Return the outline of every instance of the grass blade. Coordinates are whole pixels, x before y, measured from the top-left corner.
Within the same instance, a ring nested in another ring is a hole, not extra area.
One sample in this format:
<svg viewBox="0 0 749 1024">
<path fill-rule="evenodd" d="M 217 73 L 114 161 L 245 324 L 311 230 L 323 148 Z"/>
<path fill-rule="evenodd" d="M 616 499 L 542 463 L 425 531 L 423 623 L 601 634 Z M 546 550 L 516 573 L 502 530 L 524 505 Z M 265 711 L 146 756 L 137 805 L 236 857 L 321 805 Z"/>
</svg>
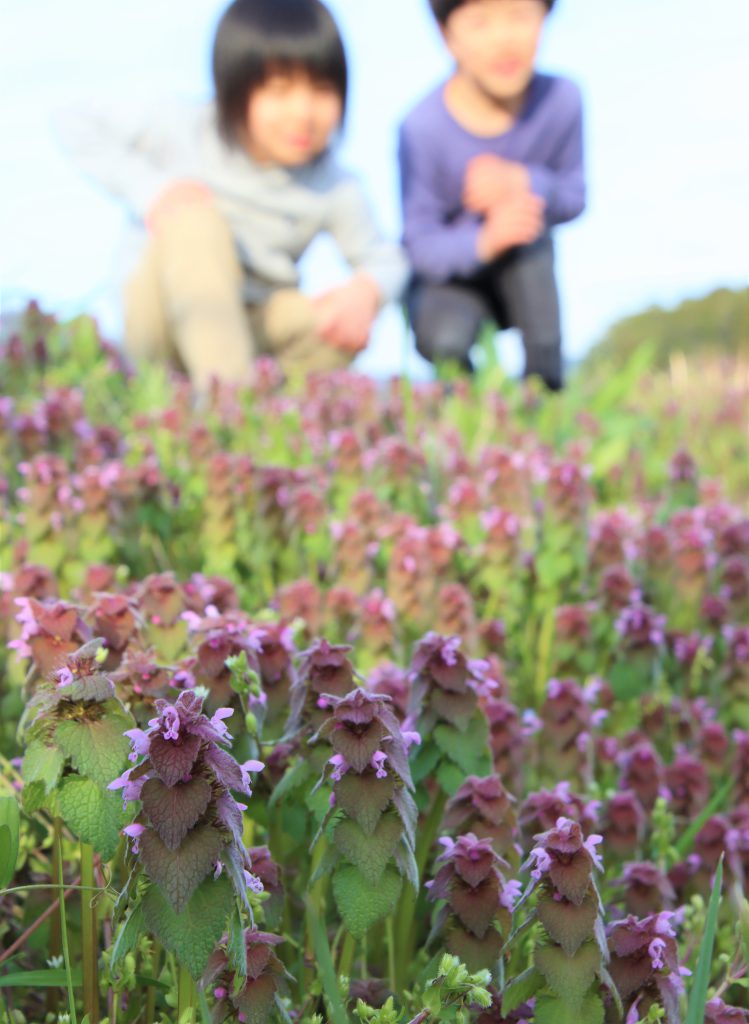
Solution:
<svg viewBox="0 0 749 1024">
<path fill-rule="evenodd" d="M 686 1024 L 703 1024 L 712 963 L 712 957 L 721 897 L 723 873 L 723 860 L 721 856 L 716 872 L 705 923 L 705 929 L 700 948 L 698 962 L 689 998 Z"/>
<path fill-rule="evenodd" d="M 331 1024 L 349 1024 L 349 1019 L 339 991 L 338 981 L 324 928 L 316 909 L 308 899 L 306 907 L 311 930 L 316 959 L 322 982 L 325 995 L 328 1001 L 331 1018 Z"/>
</svg>

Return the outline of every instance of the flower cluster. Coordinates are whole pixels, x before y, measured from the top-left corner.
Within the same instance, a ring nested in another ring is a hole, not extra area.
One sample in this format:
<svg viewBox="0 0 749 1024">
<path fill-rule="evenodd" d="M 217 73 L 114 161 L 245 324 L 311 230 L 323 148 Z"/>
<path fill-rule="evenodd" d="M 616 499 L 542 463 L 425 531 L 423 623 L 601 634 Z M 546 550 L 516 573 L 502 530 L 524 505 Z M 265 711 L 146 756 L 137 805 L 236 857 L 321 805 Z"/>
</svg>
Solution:
<svg viewBox="0 0 749 1024">
<path fill-rule="evenodd" d="M 277 999 L 286 989 L 287 981 L 291 980 L 274 948 L 284 940 L 278 936 L 252 928 L 244 931 L 241 969 L 237 970 L 235 955 L 229 949 L 229 936 L 225 935 L 217 949 L 211 954 L 201 980 L 201 986 L 212 992 L 215 1001 L 212 1020 L 219 1024 L 227 1020 L 264 1024 L 275 1019 Z"/>
<path fill-rule="evenodd" d="M 520 894 L 520 883 L 505 877 L 511 867 L 494 849 L 490 838 L 479 839 L 474 833 L 467 833 L 454 840 L 445 836 L 438 841 L 445 848 L 436 861 L 440 867 L 433 880 L 427 883 L 430 901 L 445 901 L 436 916 L 432 932 L 441 934 L 448 950 L 460 958 L 471 971 L 493 967 L 497 960 L 503 941 L 509 934 L 513 909 Z"/>
<path fill-rule="evenodd" d="M 203 698 L 193 691 L 183 691 L 174 704 L 158 699 L 155 706 L 157 712 L 146 731 L 136 728 L 126 732 L 132 744 L 130 759 L 134 765 L 109 784 L 109 790 L 122 790 L 124 804 L 140 800 L 140 809 L 135 821 L 124 830 L 131 840 L 132 853 L 138 857 L 151 881 L 159 887 L 176 914 L 182 913 L 205 878 L 211 874 L 217 879 L 226 870 L 238 897 L 249 907 L 247 890 L 262 891 L 262 884 L 251 872 L 252 864 L 243 843 L 242 811 L 247 807 L 235 800 L 232 790 L 251 796 L 251 774 L 262 770 L 264 764 L 253 759 L 240 764 L 223 748 L 232 738 L 224 721 L 233 714 L 230 709 L 219 709 L 210 720 L 202 711 Z"/>
<path fill-rule="evenodd" d="M 352 935 L 359 937 L 393 908 L 401 891 L 404 876 L 416 890 L 419 883 L 414 855 L 417 812 L 411 793 L 413 786 L 408 759 L 408 745 L 421 740 L 414 731 L 403 731 L 387 697 L 356 689 L 343 698 L 325 693 L 326 719 L 311 741 L 328 740 L 333 750 L 320 781 L 332 783 L 328 818 L 334 821 L 332 837 L 336 867 L 333 877 L 333 891 L 341 917 Z"/>
<path fill-rule="evenodd" d="M 611 954 L 609 969 L 629 1019 L 636 1020 L 647 1015 L 650 1006 L 655 1003 L 664 1008 L 666 1024 L 678 1024 L 681 1020 L 679 1002 L 683 987 L 683 975 L 690 973 L 679 966 L 674 916 L 671 912 L 663 911 L 640 919 L 632 915 L 608 928 L 608 943 Z"/>
</svg>

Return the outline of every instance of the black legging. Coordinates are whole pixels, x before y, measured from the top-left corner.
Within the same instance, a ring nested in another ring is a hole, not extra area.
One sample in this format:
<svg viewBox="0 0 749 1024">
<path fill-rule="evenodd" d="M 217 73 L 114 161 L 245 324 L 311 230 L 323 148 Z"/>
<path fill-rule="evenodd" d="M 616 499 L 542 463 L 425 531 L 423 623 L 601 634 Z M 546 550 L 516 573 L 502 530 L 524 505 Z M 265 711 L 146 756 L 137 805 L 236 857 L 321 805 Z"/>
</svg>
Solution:
<svg viewBox="0 0 749 1024">
<path fill-rule="evenodd" d="M 539 375 L 551 390 L 560 390 L 563 380 L 559 301 L 554 270 L 554 250 L 551 235 L 545 235 L 534 244 L 515 248 L 470 278 L 434 283 L 414 278 L 409 289 L 407 304 L 418 352 L 431 362 L 450 359 L 458 362 L 468 370 L 472 369 L 470 352 L 486 320 L 494 320 L 501 329 L 517 327 L 522 335 L 526 361 L 525 376 Z"/>
</svg>

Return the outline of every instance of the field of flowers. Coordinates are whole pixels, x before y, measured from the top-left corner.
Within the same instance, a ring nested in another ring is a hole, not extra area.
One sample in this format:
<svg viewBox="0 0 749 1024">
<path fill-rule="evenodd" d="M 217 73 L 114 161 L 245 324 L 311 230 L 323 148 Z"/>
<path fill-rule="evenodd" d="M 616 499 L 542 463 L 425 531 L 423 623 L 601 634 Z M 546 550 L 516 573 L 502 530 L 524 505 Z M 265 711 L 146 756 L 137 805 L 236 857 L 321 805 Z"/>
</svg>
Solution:
<svg viewBox="0 0 749 1024">
<path fill-rule="evenodd" d="M 272 362 L 262 363 L 252 392 L 218 391 L 200 401 L 158 369 L 134 379 L 86 318 L 60 325 L 32 306 L 0 359 L 0 1022 L 98 1024 L 221 1022 L 320 1024 L 655 1024 L 737 1024 L 747 1019 L 749 944 L 749 379 L 746 366 L 674 363 L 670 373 L 648 374 L 648 350 L 623 373 L 577 381 L 560 397 L 509 382 L 490 364 L 475 381 L 379 384 L 349 373 L 309 379 L 304 393 L 287 393 Z"/>
</svg>

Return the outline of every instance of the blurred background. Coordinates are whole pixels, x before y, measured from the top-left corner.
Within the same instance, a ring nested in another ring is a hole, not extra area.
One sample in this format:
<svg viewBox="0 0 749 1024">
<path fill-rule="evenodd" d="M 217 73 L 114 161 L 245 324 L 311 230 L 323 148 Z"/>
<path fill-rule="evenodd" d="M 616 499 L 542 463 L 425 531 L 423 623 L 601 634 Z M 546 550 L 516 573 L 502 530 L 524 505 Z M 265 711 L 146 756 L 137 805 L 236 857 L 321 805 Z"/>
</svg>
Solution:
<svg viewBox="0 0 749 1024">
<path fill-rule="evenodd" d="M 556 231 L 567 357 L 578 362 L 618 319 L 655 305 L 671 307 L 721 287 L 744 288 L 749 282 L 749 9 L 746 0 L 724 0 L 711 6 L 700 0 L 560 0 L 547 25 L 539 69 L 573 77 L 584 91 L 590 204 L 583 218 Z M 116 0 L 0 0 L 0 96 L 0 313 L 8 314 L 33 297 L 56 314 L 94 313 L 108 338 L 119 338 L 118 267 L 126 210 L 82 177 L 54 137 L 54 110 L 77 100 L 207 97 L 210 93 L 209 52 L 214 27 L 225 4 L 216 0 Z M 400 230 L 396 150 L 397 124 L 414 103 L 451 70 L 425 0 L 328 0 L 346 39 L 352 74 L 352 93 L 341 159 L 361 175 L 384 228 L 395 236 Z M 391 308 L 382 317 L 372 344 L 357 362 L 362 370 L 378 375 L 406 371 L 422 377 L 427 371 L 408 341 L 400 311 Z M 343 273 L 332 245 L 320 241 L 305 258 L 304 280 L 311 289 L 329 286 Z M 512 332 L 504 332 L 499 347 L 501 361 L 512 374 L 520 365 L 519 345 Z"/>
</svg>

